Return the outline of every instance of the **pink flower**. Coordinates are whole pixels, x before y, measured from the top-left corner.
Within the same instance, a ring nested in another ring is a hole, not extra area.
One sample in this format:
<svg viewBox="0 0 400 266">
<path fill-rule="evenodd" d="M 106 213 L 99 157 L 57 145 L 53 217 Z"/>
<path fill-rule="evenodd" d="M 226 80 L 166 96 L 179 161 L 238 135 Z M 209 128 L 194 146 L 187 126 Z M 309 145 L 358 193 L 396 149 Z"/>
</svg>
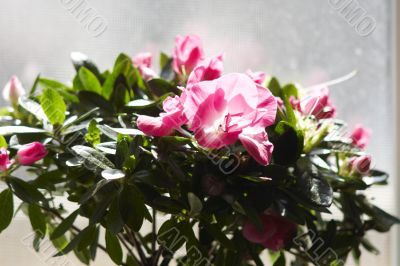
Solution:
<svg viewBox="0 0 400 266">
<path fill-rule="evenodd" d="M 48 153 L 44 145 L 39 142 L 32 142 L 32 143 L 25 145 L 17 151 L 17 158 L 18 162 L 22 165 L 31 165 L 37 161 L 38 161 L 44 158 L 47 154 Z"/>
<path fill-rule="evenodd" d="M 368 174 L 371 168 L 372 161 L 372 157 L 369 155 L 363 155 L 359 157 L 355 157 L 351 158 L 349 164 L 353 171 L 358 173 L 361 174 Z"/>
<path fill-rule="evenodd" d="M 174 98 L 170 97 L 166 98 L 163 104 L 163 109 L 165 112 L 161 113 L 159 117 L 153 117 L 142 115 L 138 117 L 137 121 L 137 125 L 139 129 L 143 132 L 148 135 L 157 136 L 165 136 L 171 134 L 172 131 L 177 128 L 184 124 L 186 120 L 183 114 L 183 107 L 179 96 L 175 96 Z"/>
<path fill-rule="evenodd" d="M 3 172 L 7 170 L 11 166 L 12 162 L 12 161 L 9 160 L 9 152 L 4 148 L 0 148 L 0 171 Z"/>
<path fill-rule="evenodd" d="M 152 54 L 148 52 L 143 52 L 145 53 L 140 53 L 134 56 L 133 59 L 133 63 L 135 67 L 146 67 L 151 68 L 152 66 Z"/>
<path fill-rule="evenodd" d="M 199 37 L 195 35 L 189 35 L 184 37 L 177 35 L 175 42 L 175 47 L 173 53 L 173 61 L 172 65 L 175 72 L 181 75 L 185 73 L 188 75 L 200 61 L 203 57 L 203 53 L 204 54 L 201 41 Z M 185 72 L 181 71 L 184 69 Z"/>
<path fill-rule="evenodd" d="M 265 131 L 265 127 L 272 125 L 275 120 L 277 108 L 276 100 L 269 90 L 254 83 L 250 78 L 243 74 L 232 73 L 211 81 L 201 81 L 184 90 L 181 97 L 169 98 L 164 102 L 163 108 L 165 112 L 161 113 L 159 117 L 139 116 L 137 123 L 138 128 L 148 135 L 159 136 L 164 136 L 169 134 L 175 129 L 186 123 L 193 132 L 198 143 L 204 147 L 217 149 L 227 145 L 233 144 L 239 139 L 251 156 L 258 162 L 263 165 L 269 164 L 273 148 Z"/>
<path fill-rule="evenodd" d="M 332 104 L 330 100 L 329 93 L 329 89 L 325 87 L 316 89 L 309 95 L 305 99 L 301 99 L 300 103 L 296 102 L 297 101 L 292 101 L 292 105 L 294 105 L 294 108 L 301 112 L 304 116 L 313 115 L 317 119 L 324 119 L 333 118 L 336 113 L 336 108 Z"/>
<path fill-rule="evenodd" d="M 25 95 L 25 90 L 22 85 L 18 78 L 16 76 L 12 76 L 8 83 L 5 86 L 3 90 L 3 98 L 7 101 L 8 101 L 15 105 L 16 103 L 17 105 L 18 101 L 19 97 Z"/>
<path fill-rule="evenodd" d="M 191 86 L 192 85 L 201 81 L 213 80 L 220 77 L 223 70 L 223 55 L 221 54 L 214 57 L 208 58 L 200 62 L 193 70 L 189 76 L 187 83 L 187 87 Z"/>
<path fill-rule="evenodd" d="M 146 81 L 150 80 L 154 78 L 159 77 L 151 67 L 152 65 L 152 54 L 147 52 L 145 53 L 140 53 L 134 56 L 133 61 L 134 66 L 137 67 L 143 79 Z"/>
<path fill-rule="evenodd" d="M 364 149 L 368 143 L 371 135 L 371 130 L 365 128 L 360 125 L 356 125 L 356 126 L 350 135 L 350 137 L 352 140 L 353 144 L 362 149 Z"/>
<path fill-rule="evenodd" d="M 266 73 L 261 71 L 256 72 L 252 72 L 250 69 L 246 71 L 246 74 L 256 83 L 262 85 L 266 78 Z"/>
<path fill-rule="evenodd" d="M 295 235 L 297 228 L 296 224 L 280 216 L 263 214 L 260 217 L 263 227 L 261 231 L 250 221 L 246 221 L 243 227 L 243 235 L 248 241 L 262 245 L 266 248 L 276 251 L 284 248 L 290 241 Z"/>
<path fill-rule="evenodd" d="M 261 164 L 265 165 L 269 163 L 272 150 L 272 144 L 268 141 L 268 137 L 265 131 L 265 127 L 273 124 L 275 120 L 277 105 L 275 98 L 267 89 L 256 85 L 247 75 L 234 73 L 222 76 L 218 79 L 211 81 L 203 81 L 198 83 L 187 89 L 183 92 L 184 104 L 184 112 L 191 130 L 195 132 L 195 137 L 199 144 L 204 147 L 217 149 L 234 143 L 239 139 L 253 158 Z"/>
</svg>

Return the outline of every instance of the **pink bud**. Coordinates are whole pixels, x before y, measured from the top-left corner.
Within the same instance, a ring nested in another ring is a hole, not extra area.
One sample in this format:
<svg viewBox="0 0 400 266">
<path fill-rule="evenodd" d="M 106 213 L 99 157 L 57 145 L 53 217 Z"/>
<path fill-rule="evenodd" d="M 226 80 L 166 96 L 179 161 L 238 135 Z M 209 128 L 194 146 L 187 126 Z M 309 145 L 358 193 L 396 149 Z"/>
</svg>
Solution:
<svg viewBox="0 0 400 266">
<path fill-rule="evenodd" d="M 133 63 L 135 67 L 146 67 L 150 68 L 152 65 L 152 54 L 148 52 L 144 52 L 146 53 L 140 53 L 134 56 L 133 59 Z"/>
<path fill-rule="evenodd" d="M 9 160 L 9 153 L 6 148 L 1 148 L 0 151 L 0 171 L 2 172 L 8 170 L 12 163 L 13 162 Z"/>
<path fill-rule="evenodd" d="M 25 90 L 22 85 L 18 78 L 16 76 L 12 76 L 8 83 L 5 86 L 3 90 L 3 98 L 7 101 L 11 102 L 13 104 L 17 104 L 18 102 L 19 97 L 25 95 Z"/>
<path fill-rule="evenodd" d="M 22 165 L 31 165 L 37 161 L 38 161 L 44 158 L 47 154 L 48 153 L 44 145 L 39 142 L 32 142 L 32 143 L 25 145 L 17 151 L 17 158 L 18 162 Z"/>
<path fill-rule="evenodd" d="M 362 149 L 365 148 L 369 141 L 371 134 L 371 130 L 367 129 L 360 125 L 356 125 L 356 126 L 350 135 L 350 137 L 352 140 L 353 144 Z"/>
<path fill-rule="evenodd" d="M 143 79 L 146 81 L 150 80 L 154 78 L 159 77 L 151 67 L 152 65 L 152 54 L 148 52 L 144 52 L 146 53 L 140 53 L 134 56 L 133 61 L 134 66 L 138 69 Z"/>
<path fill-rule="evenodd" d="M 352 168 L 352 170 L 360 174 L 368 174 L 371 168 L 372 158 L 370 155 L 362 155 L 364 156 L 357 157 L 350 159 L 350 165 Z"/>
<path fill-rule="evenodd" d="M 203 57 L 203 49 L 201 41 L 199 37 L 195 35 L 189 35 L 184 37 L 177 35 L 175 42 L 175 47 L 173 53 L 173 61 L 172 65 L 175 72 L 179 74 L 183 74 L 182 69 L 184 68 L 187 75 L 191 74 L 190 73 Z"/>
</svg>

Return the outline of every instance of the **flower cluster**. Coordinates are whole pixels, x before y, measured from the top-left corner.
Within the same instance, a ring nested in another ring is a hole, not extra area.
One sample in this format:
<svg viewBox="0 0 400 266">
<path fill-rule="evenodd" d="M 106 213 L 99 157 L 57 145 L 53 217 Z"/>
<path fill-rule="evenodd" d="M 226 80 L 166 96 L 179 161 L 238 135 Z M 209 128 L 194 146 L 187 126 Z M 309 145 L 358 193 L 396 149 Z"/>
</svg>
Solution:
<svg viewBox="0 0 400 266">
<path fill-rule="evenodd" d="M 17 77 L 13 76 L 3 89 L 3 97 L 11 106 L 0 110 L 0 181 L 7 183 L 7 188 L 0 195 L 0 232 L 10 224 L 14 215 L 13 195 L 21 199 L 26 212 L 36 233 L 35 246 L 47 235 L 59 251 L 59 255 L 74 251 L 82 262 L 87 264 L 95 258 L 96 249 L 105 250 L 116 265 L 169 265 L 173 257 L 179 265 L 263 265 L 264 249 L 270 250 L 276 264 L 284 262 L 286 252 L 292 254 L 293 264 L 338 265 L 352 252 L 358 260 L 361 247 L 376 251 L 367 239 L 367 231 L 386 232 L 400 220 L 380 209 L 362 193 L 372 186 L 387 184 L 387 174 L 374 168 L 372 156 L 365 152 L 372 132 L 358 124 L 349 133 L 347 124 L 337 118 L 337 111 L 327 87 L 323 84 L 305 88 L 293 83 L 282 85 L 277 78 L 270 76 L 265 72 L 248 70 L 242 73 L 224 73 L 224 53 L 207 57 L 198 35 L 176 36 L 172 57 L 161 53 L 160 71 L 156 71 L 151 52 L 139 53 L 132 57 L 124 54 L 118 56 L 112 69 L 101 72 L 87 56 L 75 53 L 72 58 L 76 73 L 72 83 L 68 85 L 55 80 L 38 77 L 30 91 L 24 89 Z M 65 207 L 54 202 L 59 195 L 79 208 L 64 217 Z M 16 177 L 19 165 L 37 177 L 29 181 Z M 87 227 L 81 229 L 73 223 L 78 216 L 88 220 Z M 153 223 L 152 232 L 143 226 L 145 220 Z M 179 257 L 179 251 L 186 242 L 186 255 Z M 104 235 L 106 246 L 98 242 L 98 235 Z M 332 206 L 343 215 L 331 215 Z M 158 224 L 160 212 L 167 220 Z M 323 247 L 314 248 L 322 239 Z"/>
</svg>

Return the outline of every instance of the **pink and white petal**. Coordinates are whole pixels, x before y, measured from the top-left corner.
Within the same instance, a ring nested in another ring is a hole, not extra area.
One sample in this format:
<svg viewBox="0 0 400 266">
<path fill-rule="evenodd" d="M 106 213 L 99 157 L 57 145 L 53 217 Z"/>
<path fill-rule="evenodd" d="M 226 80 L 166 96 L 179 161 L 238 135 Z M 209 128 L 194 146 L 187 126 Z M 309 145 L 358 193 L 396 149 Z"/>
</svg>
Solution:
<svg viewBox="0 0 400 266">
<path fill-rule="evenodd" d="M 256 85 L 247 75 L 240 73 L 232 73 L 223 76 L 217 80 L 217 88 L 221 88 L 225 91 L 226 95 L 225 97 L 229 102 L 237 96 L 241 95 L 246 102 L 246 105 L 253 109 L 257 108 L 258 102 L 258 93 Z M 230 113 L 237 113 L 241 110 L 243 110 L 243 106 L 236 106 L 232 104 L 230 107 Z"/>
<path fill-rule="evenodd" d="M 273 149 L 273 143 L 269 142 L 267 134 L 263 128 L 247 128 L 239 135 L 239 139 L 248 152 L 256 161 L 262 165 L 268 165 L 271 161 Z"/>
<path fill-rule="evenodd" d="M 141 131 L 147 135 L 154 136 L 166 136 L 170 134 L 173 130 L 174 129 L 172 125 L 174 124 L 170 123 L 165 123 L 165 119 L 161 117 L 153 117 L 142 115 L 138 117 L 137 122 L 137 126 Z"/>
</svg>

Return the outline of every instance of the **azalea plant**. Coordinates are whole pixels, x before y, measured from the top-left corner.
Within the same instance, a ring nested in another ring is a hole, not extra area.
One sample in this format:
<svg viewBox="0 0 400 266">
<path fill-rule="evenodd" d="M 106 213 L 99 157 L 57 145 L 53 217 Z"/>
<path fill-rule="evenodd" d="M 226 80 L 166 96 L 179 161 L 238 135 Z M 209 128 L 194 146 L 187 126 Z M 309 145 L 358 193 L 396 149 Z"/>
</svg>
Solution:
<svg viewBox="0 0 400 266">
<path fill-rule="evenodd" d="M 172 56 L 160 55 L 160 74 L 153 70 L 151 53 L 142 53 L 133 57 L 123 54 L 119 55 L 112 69 L 101 72 L 88 57 L 80 53 L 72 53 L 72 60 L 77 73 L 70 84 L 38 76 L 28 92 L 17 78 L 13 76 L 2 92 L 10 106 L 1 109 L 0 128 L 0 176 L 4 188 L 0 195 L 0 232 L 7 228 L 16 212 L 24 212 L 29 218 L 34 234 L 33 247 L 38 250 L 42 241 L 51 241 L 60 256 L 73 252 L 85 265 L 94 261 L 98 250 L 107 253 L 116 265 L 255 265 L 272 264 L 278 266 L 290 261 L 295 265 L 343 265 L 351 253 L 357 261 L 364 250 L 374 253 L 379 252 L 367 238 L 368 231 L 386 232 L 400 220 L 377 207 L 364 193 L 369 187 L 387 184 L 387 174 L 373 168 L 372 157 L 364 151 L 372 132 L 359 125 L 349 127 L 335 117 L 336 113 L 325 84 L 306 89 L 296 84 L 284 84 L 262 72 L 252 72 L 223 74 L 223 55 L 205 57 L 200 39 L 195 36 L 177 36 Z"/>
</svg>

